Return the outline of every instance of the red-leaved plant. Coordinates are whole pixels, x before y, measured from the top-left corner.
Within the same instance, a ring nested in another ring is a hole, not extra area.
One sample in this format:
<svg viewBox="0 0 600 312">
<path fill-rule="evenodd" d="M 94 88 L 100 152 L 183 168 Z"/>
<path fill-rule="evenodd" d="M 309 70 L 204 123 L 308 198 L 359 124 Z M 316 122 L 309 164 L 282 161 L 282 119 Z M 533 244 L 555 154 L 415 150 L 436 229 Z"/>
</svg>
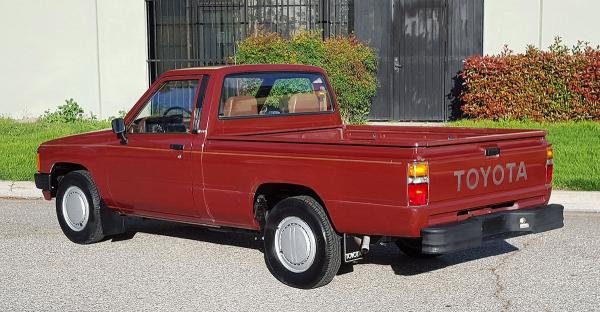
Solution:
<svg viewBox="0 0 600 312">
<path fill-rule="evenodd" d="M 499 55 L 491 56 L 476 56 L 468 58 L 465 62 L 463 71 L 459 74 L 463 81 L 459 99 L 462 103 L 461 110 L 468 117 L 491 119 L 509 119 L 545 121 L 574 120 L 600 120 L 600 47 L 593 48 L 582 42 L 570 49 L 563 45 L 560 38 L 556 38 L 554 43 L 545 51 L 529 46 L 524 54 L 516 54 L 507 48 Z"/>
</svg>

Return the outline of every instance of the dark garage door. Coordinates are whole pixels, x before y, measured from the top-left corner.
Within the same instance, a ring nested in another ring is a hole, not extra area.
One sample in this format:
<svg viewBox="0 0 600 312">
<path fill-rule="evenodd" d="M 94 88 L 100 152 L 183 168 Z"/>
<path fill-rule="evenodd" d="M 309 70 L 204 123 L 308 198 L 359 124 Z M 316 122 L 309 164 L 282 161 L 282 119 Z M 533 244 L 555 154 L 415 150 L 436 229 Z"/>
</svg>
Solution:
<svg viewBox="0 0 600 312">
<path fill-rule="evenodd" d="M 437 0 L 400 0 L 395 7 L 395 17 L 392 31 L 394 39 L 392 46 L 394 53 L 394 64 L 393 79 L 394 83 L 393 102 L 399 105 L 393 105 L 393 116 L 399 119 L 418 120 L 444 120 L 444 105 L 442 105 L 444 97 L 444 74 L 446 31 L 446 17 L 445 2 Z"/>
<path fill-rule="evenodd" d="M 412 121 L 436 121 L 447 120 L 453 116 L 453 90 L 457 82 L 455 77 L 462 67 L 462 60 L 471 55 L 482 53 L 483 23 L 483 0 L 416 0 L 370 1 L 356 0 L 355 5 L 356 13 L 363 11 L 363 18 L 355 17 L 355 30 L 360 38 L 367 41 L 379 51 L 380 63 L 379 75 L 380 89 L 372 107 L 371 119 L 376 119 Z"/>
</svg>

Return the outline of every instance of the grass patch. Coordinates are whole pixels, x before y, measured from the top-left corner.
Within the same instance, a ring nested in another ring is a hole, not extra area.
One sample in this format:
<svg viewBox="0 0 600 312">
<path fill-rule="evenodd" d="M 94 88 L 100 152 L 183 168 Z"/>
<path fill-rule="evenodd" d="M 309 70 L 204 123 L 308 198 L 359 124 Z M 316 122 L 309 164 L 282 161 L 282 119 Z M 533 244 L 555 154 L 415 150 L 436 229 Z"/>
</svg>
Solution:
<svg viewBox="0 0 600 312">
<path fill-rule="evenodd" d="M 0 118 L 0 180 L 22 181 L 33 179 L 33 175 L 36 171 L 36 152 L 38 147 L 42 142 L 64 136 L 101 129 L 110 128 L 110 121 L 78 121 L 70 123 L 50 123 L 46 122 L 24 123 L 5 118 Z"/>
<path fill-rule="evenodd" d="M 545 129 L 549 131 L 548 140 L 553 144 L 554 156 L 554 172 L 553 185 L 555 189 L 572 190 L 600 191 L 600 122 L 564 122 L 548 123 L 513 121 L 464 120 L 449 123 L 450 126 L 461 127 L 515 128 L 530 129 Z"/>
</svg>

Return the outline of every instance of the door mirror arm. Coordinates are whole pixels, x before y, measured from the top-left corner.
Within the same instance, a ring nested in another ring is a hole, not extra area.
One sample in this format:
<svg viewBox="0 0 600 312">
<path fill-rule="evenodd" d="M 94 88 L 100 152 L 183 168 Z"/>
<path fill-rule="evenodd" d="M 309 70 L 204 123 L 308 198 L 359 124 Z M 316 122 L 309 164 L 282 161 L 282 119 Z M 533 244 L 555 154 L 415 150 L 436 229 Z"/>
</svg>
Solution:
<svg viewBox="0 0 600 312">
<path fill-rule="evenodd" d="M 124 120 L 123 118 L 114 118 L 111 123 L 112 127 L 112 131 L 116 134 L 119 139 L 121 144 L 126 145 L 128 142 L 126 135 L 126 129 L 125 125 Z"/>
</svg>

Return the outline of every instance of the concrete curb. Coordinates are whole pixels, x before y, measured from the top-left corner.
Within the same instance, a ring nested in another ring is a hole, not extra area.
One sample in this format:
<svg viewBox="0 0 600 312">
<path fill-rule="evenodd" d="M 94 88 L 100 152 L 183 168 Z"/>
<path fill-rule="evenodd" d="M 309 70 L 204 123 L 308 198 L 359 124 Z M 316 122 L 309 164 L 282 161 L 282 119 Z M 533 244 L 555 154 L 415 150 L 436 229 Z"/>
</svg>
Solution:
<svg viewBox="0 0 600 312">
<path fill-rule="evenodd" d="M 36 188 L 34 182 L 28 181 L 0 181 L 0 198 L 26 199 L 41 199 L 43 198 L 42 194 L 40 190 Z"/>
<path fill-rule="evenodd" d="M 567 191 L 554 190 L 549 203 L 555 203 L 564 205 L 566 211 L 579 212 L 587 212 L 600 213 L 600 192 Z M 0 181 L 0 198 L 5 199 L 42 199 L 43 197 L 40 190 L 36 188 L 34 183 L 30 181 Z"/>
<path fill-rule="evenodd" d="M 591 212 L 600 213 L 600 192 L 594 191 L 553 191 L 550 199 L 550 203 L 555 203 L 564 205 L 566 211 L 581 212 Z"/>
</svg>

